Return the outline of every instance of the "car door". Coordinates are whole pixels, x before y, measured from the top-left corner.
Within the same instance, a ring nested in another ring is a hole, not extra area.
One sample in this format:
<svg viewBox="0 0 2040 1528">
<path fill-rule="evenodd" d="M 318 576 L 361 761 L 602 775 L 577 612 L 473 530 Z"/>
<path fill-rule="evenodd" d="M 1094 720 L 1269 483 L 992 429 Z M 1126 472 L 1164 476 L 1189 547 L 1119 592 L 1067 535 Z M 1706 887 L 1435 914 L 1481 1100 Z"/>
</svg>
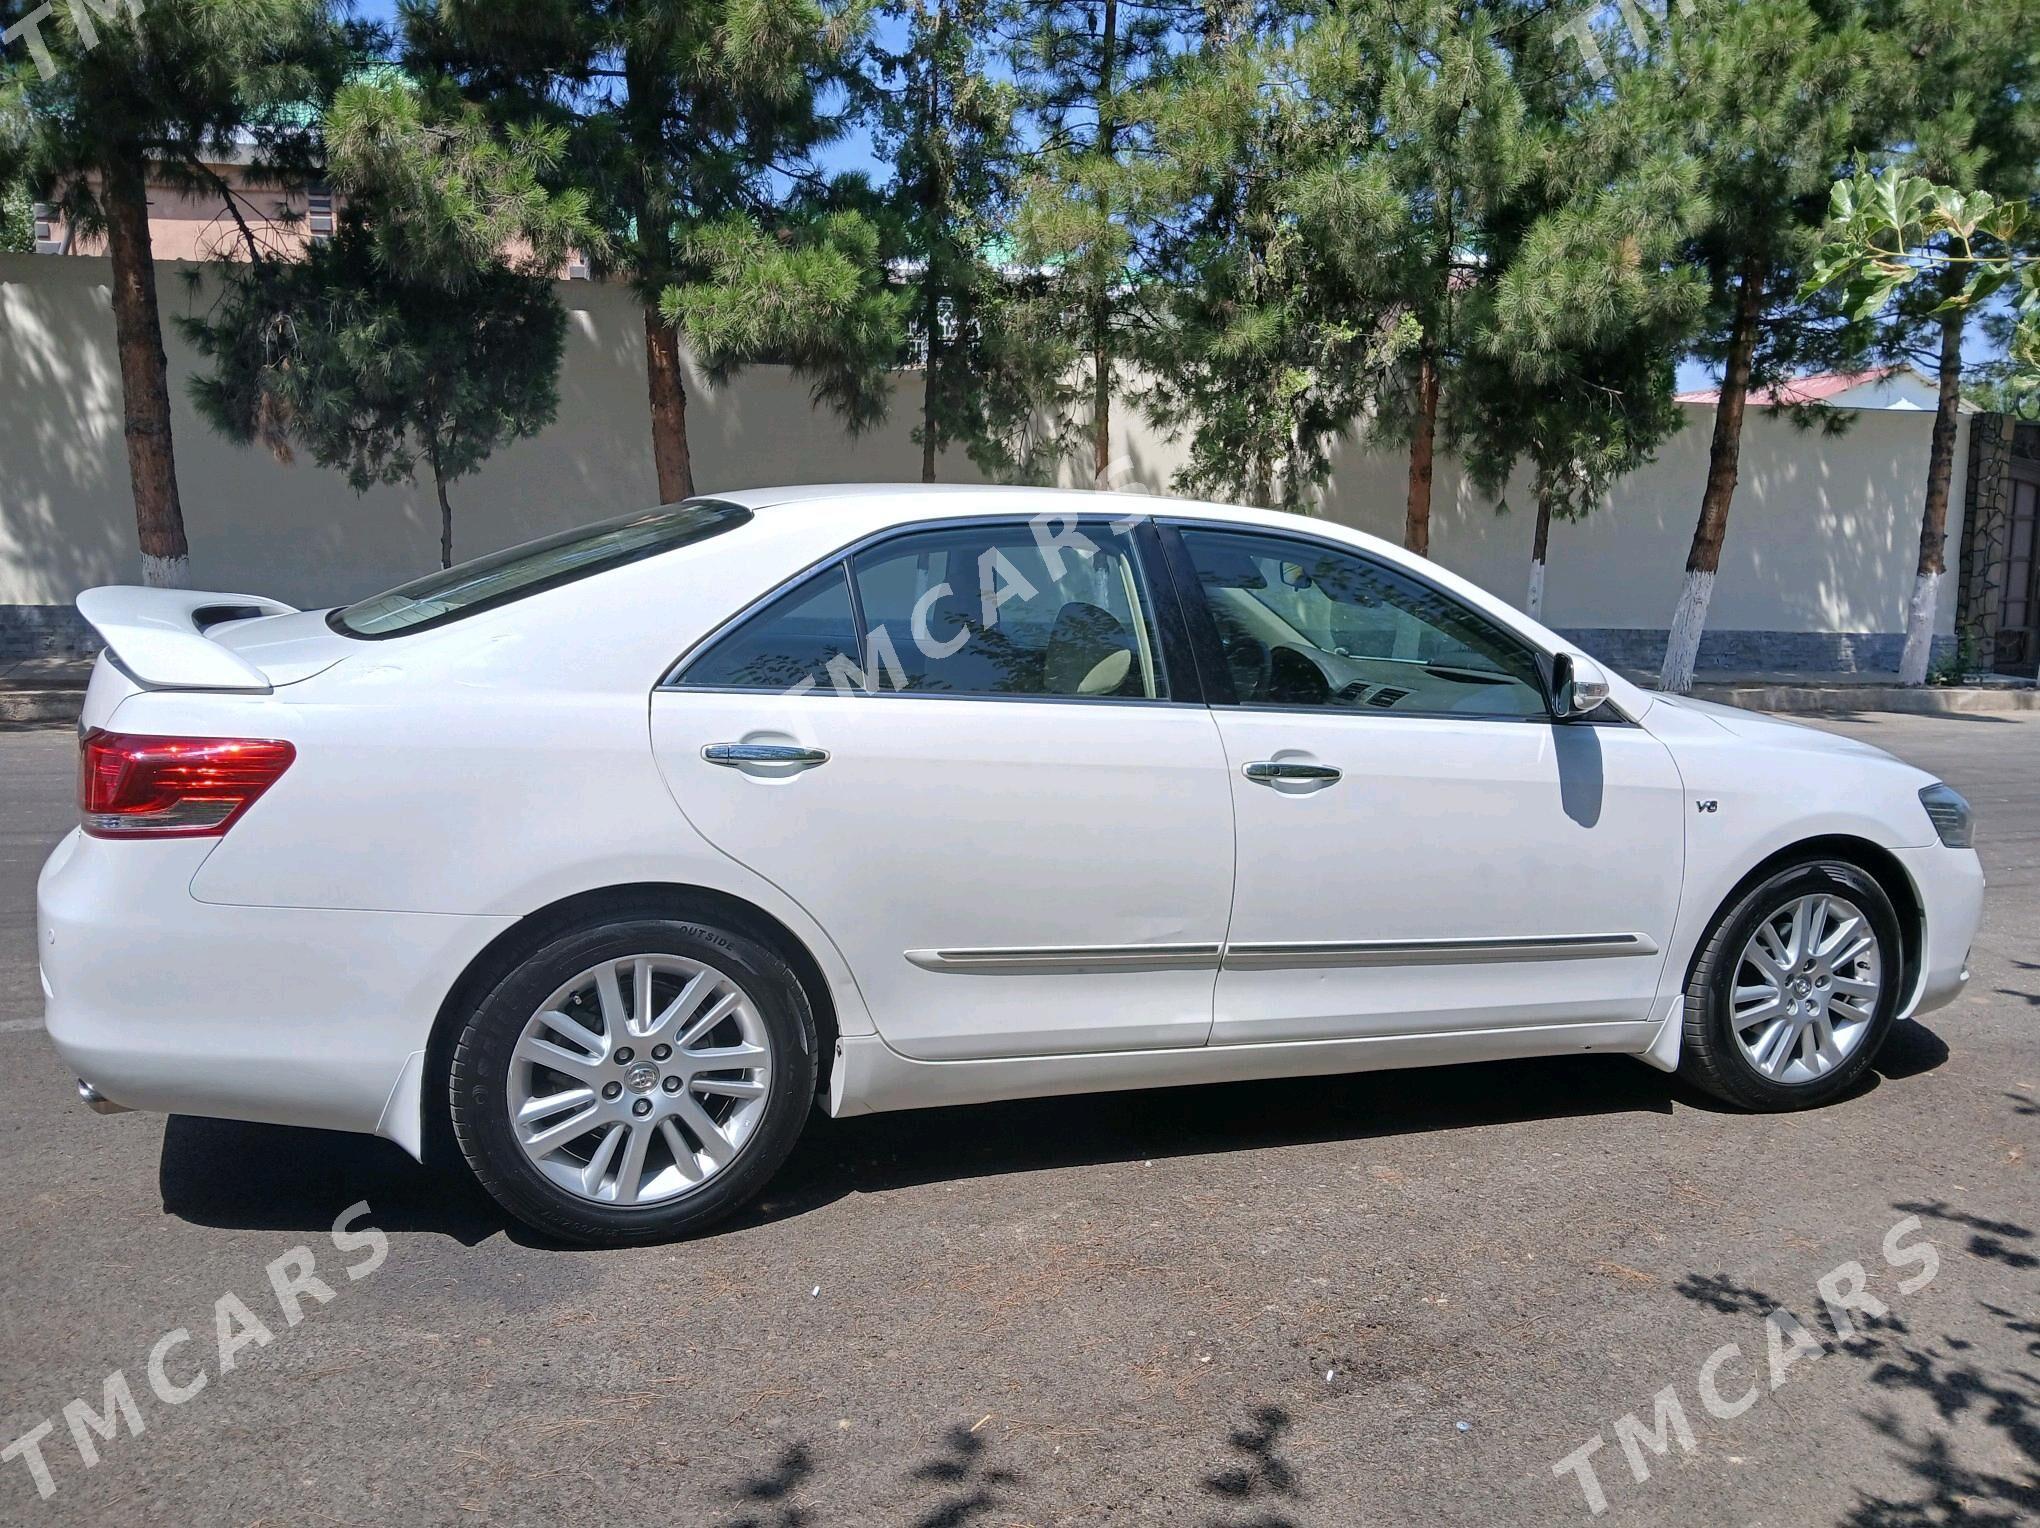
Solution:
<svg viewBox="0 0 2040 1528">
<path fill-rule="evenodd" d="M 1683 789 L 1666 748 L 1612 712 L 1593 725 L 1550 720 L 1542 659 L 1517 637 L 1444 589 L 1337 542 L 1189 522 L 1164 532 L 1200 650 L 1232 693 L 1214 707 L 1230 770 L 1239 842 L 1235 900 L 1211 1043 L 1405 1035 L 1545 1025 L 1634 1024 L 1649 1019 L 1678 903 L 1683 856 Z"/>
<path fill-rule="evenodd" d="M 798 901 L 838 945 L 886 1042 L 905 1055 L 934 1060 L 1203 1045 L 1209 1032 L 1213 986 L 1232 892 L 1232 805 L 1218 729 L 1199 696 L 1174 600 L 1157 612 L 1153 527 L 1060 520 L 942 521 L 877 538 L 767 600 L 687 657 L 652 702 L 654 749 L 678 807 L 707 839 Z"/>
</svg>

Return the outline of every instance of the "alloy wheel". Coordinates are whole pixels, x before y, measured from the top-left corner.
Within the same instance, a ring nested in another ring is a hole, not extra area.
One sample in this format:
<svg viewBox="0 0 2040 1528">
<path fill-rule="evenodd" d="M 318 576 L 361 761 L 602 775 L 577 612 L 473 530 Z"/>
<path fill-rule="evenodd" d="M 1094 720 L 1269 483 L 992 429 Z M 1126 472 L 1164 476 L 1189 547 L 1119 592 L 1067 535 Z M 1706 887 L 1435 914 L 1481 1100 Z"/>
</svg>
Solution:
<svg viewBox="0 0 2040 1528">
<path fill-rule="evenodd" d="M 512 1054 L 506 1099 L 513 1134 L 528 1160 L 551 1181 L 582 1199 L 627 1208 L 668 1202 L 696 1191 L 736 1159 L 763 1119 L 771 1084 L 772 1052 L 768 1033 L 751 995 L 726 971 L 680 956 L 656 952 L 605 960 L 563 983 L 526 1023 Z"/>
<path fill-rule="evenodd" d="M 1871 1028 L 1882 992 L 1881 956 L 1875 931 L 1864 911 L 1848 899 L 1827 892 L 1800 896 L 1769 913 L 1750 936 L 1735 967 L 1730 1002 L 1730 1024 L 1743 1055 L 1768 1080 L 1788 1084 L 1810 1083 L 1830 1073 L 1855 1051 Z"/>
</svg>

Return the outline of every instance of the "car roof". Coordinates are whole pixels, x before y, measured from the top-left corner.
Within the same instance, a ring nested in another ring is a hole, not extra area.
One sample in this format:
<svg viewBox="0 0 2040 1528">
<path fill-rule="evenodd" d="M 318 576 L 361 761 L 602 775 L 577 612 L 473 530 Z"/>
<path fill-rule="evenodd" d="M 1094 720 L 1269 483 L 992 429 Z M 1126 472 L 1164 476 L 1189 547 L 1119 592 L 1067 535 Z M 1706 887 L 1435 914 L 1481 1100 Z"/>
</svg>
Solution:
<svg viewBox="0 0 2040 1528">
<path fill-rule="evenodd" d="M 704 493 L 700 496 L 760 511 L 794 507 L 815 508 L 834 504 L 861 511 L 861 519 L 907 523 L 930 519 L 995 514 L 1026 514 L 1049 511 L 1113 518 L 1140 515 L 1222 519 L 1294 528 L 1301 517 L 1294 513 L 1170 497 L 1148 493 L 1023 486 L 910 483 L 842 483 L 761 487 Z M 889 501 L 899 505 L 895 514 L 885 514 L 883 504 Z"/>
</svg>

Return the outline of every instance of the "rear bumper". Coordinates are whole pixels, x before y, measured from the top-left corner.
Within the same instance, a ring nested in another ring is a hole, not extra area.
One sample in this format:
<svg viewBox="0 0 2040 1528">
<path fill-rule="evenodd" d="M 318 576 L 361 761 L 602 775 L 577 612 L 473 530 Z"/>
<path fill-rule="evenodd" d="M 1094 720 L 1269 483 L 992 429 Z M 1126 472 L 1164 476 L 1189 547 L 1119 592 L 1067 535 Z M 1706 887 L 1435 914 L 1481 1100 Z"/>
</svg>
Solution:
<svg viewBox="0 0 2040 1528">
<path fill-rule="evenodd" d="M 38 939 L 48 1032 L 61 1056 L 104 1100 L 129 1108 L 374 1133 L 413 1053 L 423 1050 L 441 1002 L 458 974 L 512 918 L 230 906 L 200 903 L 188 891 L 212 840 L 106 844 L 74 832 L 53 851 L 38 882 Z"/>
<path fill-rule="evenodd" d="M 1961 993 L 1969 977 L 1968 958 L 1980 924 L 1985 880 L 1979 859 L 1973 849 L 1952 849 L 1938 846 L 1894 851 L 1919 894 L 1924 924 L 1920 969 L 1900 1016 L 1916 1016 L 1948 1005 Z"/>
</svg>

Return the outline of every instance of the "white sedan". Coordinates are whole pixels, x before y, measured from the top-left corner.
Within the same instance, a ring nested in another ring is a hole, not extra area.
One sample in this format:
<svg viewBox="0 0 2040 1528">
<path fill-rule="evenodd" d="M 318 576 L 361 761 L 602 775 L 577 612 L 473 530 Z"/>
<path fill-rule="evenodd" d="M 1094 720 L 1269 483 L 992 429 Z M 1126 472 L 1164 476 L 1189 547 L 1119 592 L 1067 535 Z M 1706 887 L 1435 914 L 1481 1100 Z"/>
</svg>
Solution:
<svg viewBox="0 0 2040 1528">
<path fill-rule="evenodd" d="M 1437 566 L 1340 526 L 1257 510 L 1083 493 L 876 486 L 749 491 L 658 508 L 527 544 L 334 611 L 301 612 L 257 596 L 93 589 L 78 604 L 106 642 L 81 722 L 80 827 L 54 850 L 38 886 L 47 1029 L 92 1104 L 378 1133 L 418 1156 L 459 1155 L 508 1212 L 563 1239 L 610 1244 L 675 1236 L 731 1213 L 773 1175 L 817 1103 L 833 1115 L 1029 1096 L 1595 1051 L 1628 1053 L 1751 1110 L 1817 1106 L 1856 1087 L 1897 1019 L 1946 1005 L 1961 988 L 1984 889 L 1967 804 L 1946 785 L 1870 747 L 1757 716 L 1632 688 L 1547 629 Z"/>
</svg>

